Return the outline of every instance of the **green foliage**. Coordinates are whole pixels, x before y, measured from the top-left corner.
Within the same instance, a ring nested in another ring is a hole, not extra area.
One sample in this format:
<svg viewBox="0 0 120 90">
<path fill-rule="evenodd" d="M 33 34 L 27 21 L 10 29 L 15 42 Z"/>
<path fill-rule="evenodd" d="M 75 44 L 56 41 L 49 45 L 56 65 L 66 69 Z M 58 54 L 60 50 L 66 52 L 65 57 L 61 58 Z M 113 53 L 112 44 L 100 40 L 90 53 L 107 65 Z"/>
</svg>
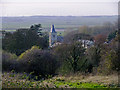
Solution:
<svg viewBox="0 0 120 90">
<path fill-rule="evenodd" d="M 41 76 L 51 75 L 55 74 L 55 72 L 58 66 L 58 63 L 55 56 L 48 51 L 42 50 L 35 46 L 33 46 L 33 47 L 25 52 L 19 56 L 18 60 L 21 64 L 21 70 L 29 73 L 32 72 L 34 72 L 33 75 L 43 75 Z"/>
<path fill-rule="evenodd" d="M 40 49 L 39 46 L 32 46 L 32 48 L 25 51 L 26 52 L 21 53 L 21 54 L 18 58 L 18 59 L 22 59 L 27 53 L 37 49 Z"/>
<path fill-rule="evenodd" d="M 107 40 L 110 41 L 116 37 L 117 33 L 117 31 L 113 31 L 115 32 L 112 32 L 108 35 Z"/>
<path fill-rule="evenodd" d="M 83 57 L 84 59 L 84 55 L 85 49 L 82 47 L 81 42 L 75 42 L 71 44 L 63 44 L 58 46 L 54 48 L 54 54 L 56 54 L 60 60 L 62 68 L 61 66 L 61 69 L 63 69 L 62 72 L 64 69 L 65 73 L 66 71 L 65 72 L 66 68 L 68 72 L 70 69 L 70 72 L 74 72 L 74 73 L 80 69 L 79 64 L 81 60 L 81 63 L 83 59 L 84 61 Z"/>
<path fill-rule="evenodd" d="M 116 52 L 112 50 L 108 51 L 107 50 L 104 54 L 103 56 L 102 54 L 102 59 L 100 65 L 99 64 L 99 69 L 101 69 L 100 72 L 102 72 L 104 74 L 112 74 L 112 72 L 117 70 L 118 69 L 120 64 L 118 58 L 118 56 Z M 103 69 L 103 67 L 104 67 L 104 68 Z"/>
<path fill-rule="evenodd" d="M 3 49 L 4 50 L 9 51 L 7 52 L 16 53 L 14 54 L 19 55 L 28 49 L 29 49 L 34 45 L 36 45 L 42 48 L 47 48 L 48 46 L 48 34 L 46 33 L 42 33 L 42 34 L 41 38 L 39 35 L 38 37 L 38 33 L 34 27 L 34 31 L 33 29 L 19 29 L 15 32 L 13 33 L 9 33 L 9 32 L 5 34 L 5 36 L 2 41 Z"/>
<path fill-rule="evenodd" d="M 38 35 L 42 36 L 42 31 L 41 33 L 42 29 L 39 28 L 42 28 L 41 24 L 35 24 L 31 26 L 30 29 L 31 30 L 35 31 L 37 34 Z"/>
<path fill-rule="evenodd" d="M 117 88 L 117 84 L 113 83 L 111 83 L 111 82 L 104 85 L 104 80 L 102 80 L 103 78 L 101 80 L 103 81 L 95 82 L 94 83 L 89 81 L 86 82 L 78 79 L 76 80 L 73 75 L 72 78 L 74 79 L 70 80 L 69 81 L 68 77 L 60 78 L 62 77 L 56 77 L 44 80 L 40 80 L 38 81 L 31 79 L 27 79 L 30 77 L 26 75 L 26 73 L 23 74 L 23 73 L 3 73 L 2 78 L 3 79 L 2 82 L 2 87 L 5 88 L 92 88 L 90 89 L 95 88 Z M 14 74 L 14 78 L 12 75 Z M 24 77 L 24 78 L 22 77 L 23 75 Z M 98 78 L 95 79 L 98 80 Z M 110 77 L 109 79 L 111 79 Z"/>
<path fill-rule="evenodd" d="M 59 87 L 63 85 L 66 85 L 66 87 L 75 88 L 107 88 L 107 86 L 94 83 L 88 83 L 74 82 L 64 82 L 58 81 L 60 82 L 55 82 L 55 84 L 58 88 Z"/>
<path fill-rule="evenodd" d="M 17 54 L 15 55 L 8 53 L 3 52 L 3 66 L 3 70 L 7 70 L 10 71 L 12 70 L 30 73 L 35 72 L 31 74 L 37 75 L 41 75 L 48 78 L 55 74 L 56 70 L 61 73 L 69 73 L 73 72 L 75 73 L 79 71 L 82 72 L 89 72 L 91 73 L 93 69 L 98 67 L 98 70 L 101 72 L 109 73 L 113 70 L 115 71 L 119 69 L 120 64 L 118 58 L 118 54 L 119 52 L 117 51 L 118 47 L 118 41 L 117 37 L 119 37 L 113 33 L 109 34 L 108 38 L 109 40 L 114 39 L 109 43 L 105 44 L 106 39 L 106 35 L 100 34 L 98 33 L 103 33 L 99 30 L 103 30 L 102 31 L 106 29 L 106 34 L 110 29 L 110 31 L 114 31 L 114 25 L 110 23 L 106 23 L 105 25 L 101 26 L 92 27 L 84 26 L 80 28 L 80 30 L 73 31 L 69 33 L 64 36 L 64 43 L 53 48 L 48 50 L 44 49 L 48 47 L 48 33 L 44 32 L 44 33 L 40 31 L 42 34 L 38 37 L 37 33 L 41 27 L 41 24 L 36 24 L 31 26 L 30 29 L 19 29 L 15 32 L 13 34 L 11 33 L 6 33 L 5 37 L 3 40 L 3 49 L 7 51 L 12 53 L 16 53 Z M 93 40 L 93 37 L 88 34 L 95 35 L 96 35 L 94 39 L 95 39 L 95 44 L 94 46 L 87 49 L 83 48 L 81 42 L 78 42 L 82 39 L 87 40 Z M 19 55 L 18 60 L 16 55 L 18 55 Z M 104 66 L 105 70 L 102 70 Z M 60 67 L 58 70 L 59 65 L 60 63 Z"/>
<path fill-rule="evenodd" d="M 81 33 L 77 30 L 75 31 L 74 31 L 67 33 L 64 37 L 64 43 L 72 43 L 79 40 L 83 39 L 84 40 L 93 40 L 93 37 L 88 34 Z"/>
<path fill-rule="evenodd" d="M 109 22 L 105 22 L 107 23 L 103 23 L 103 25 L 101 25 L 97 26 L 99 25 L 91 27 L 85 26 L 81 26 L 79 29 L 80 34 L 81 33 L 93 35 L 102 34 L 108 34 L 108 33 L 116 30 L 116 24 L 113 24 Z"/>
<path fill-rule="evenodd" d="M 91 47 L 86 50 L 87 64 L 86 65 L 88 69 L 88 73 L 89 71 L 91 74 L 93 67 L 98 67 L 99 66 L 100 58 L 101 60 L 100 51 L 100 47 L 92 46 L 94 47 Z"/>
<path fill-rule="evenodd" d="M 100 66 L 99 64 L 98 70 L 100 73 L 107 74 L 113 74 L 111 72 L 115 71 L 119 71 L 120 69 L 120 64 L 118 56 L 119 55 L 118 46 L 118 40 L 116 40 L 117 37 L 113 39 L 111 43 L 107 44 L 105 44 L 102 48 L 101 53 L 101 57 Z"/>
<path fill-rule="evenodd" d="M 41 24 L 35 24 L 30 27 L 31 30 L 35 30 L 38 31 L 40 27 L 41 28 L 42 28 Z"/>
<path fill-rule="evenodd" d="M 18 62 L 16 61 L 17 57 L 15 54 L 13 54 L 3 51 L 2 54 L 2 70 L 4 71 L 8 71 L 15 70 L 17 68 Z"/>
</svg>

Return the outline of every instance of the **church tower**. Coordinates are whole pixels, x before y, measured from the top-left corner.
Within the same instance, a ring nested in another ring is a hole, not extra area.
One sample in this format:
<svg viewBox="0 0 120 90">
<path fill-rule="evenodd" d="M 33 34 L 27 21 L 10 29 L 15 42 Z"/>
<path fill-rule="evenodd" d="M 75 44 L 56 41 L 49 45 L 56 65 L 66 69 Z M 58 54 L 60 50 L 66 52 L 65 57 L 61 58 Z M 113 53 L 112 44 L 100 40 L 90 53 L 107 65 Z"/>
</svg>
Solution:
<svg viewBox="0 0 120 90">
<path fill-rule="evenodd" d="M 53 44 L 57 42 L 57 31 L 56 33 L 55 29 L 53 24 L 51 27 L 51 29 L 49 33 L 49 47 L 52 47 Z"/>
</svg>

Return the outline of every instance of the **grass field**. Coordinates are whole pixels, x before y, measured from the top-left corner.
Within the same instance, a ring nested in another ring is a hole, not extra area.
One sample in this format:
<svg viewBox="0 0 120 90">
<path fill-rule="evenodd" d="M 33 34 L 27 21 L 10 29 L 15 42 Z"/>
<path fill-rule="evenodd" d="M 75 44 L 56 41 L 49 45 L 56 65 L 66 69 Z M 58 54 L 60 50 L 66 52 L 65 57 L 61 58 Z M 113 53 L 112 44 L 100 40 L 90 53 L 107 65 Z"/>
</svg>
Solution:
<svg viewBox="0 0 120 90">
<path fill-rule="evenodd" d="M 15 32 L 17 30 L 4 30 L 7 32 Z"/>
<path fill-rule="evenodd" d="M 20 74 L 11 73 L 11 72 L 9 73 L 3 73 L 2 78 L 2 87 L 5 88 L 117 88 L 118 79 L 117 75 L 101 76 L 94 76 L 88 75 L 90 76 L 78 75 L 63 76 L 59 76 L 51 77 L 50 78 L 43 80 L 45 79 L 38 80 L 38 81 L 31 79 L 29 81 L 29 75 L 28 77 L 25 73 L 23 74 L 18 73 Z"/>
<path fill-rule="evenodd" d="M 65 36 L 67 33 L 66 31 L 57 31 L 57 35 Z"/>
</svg>

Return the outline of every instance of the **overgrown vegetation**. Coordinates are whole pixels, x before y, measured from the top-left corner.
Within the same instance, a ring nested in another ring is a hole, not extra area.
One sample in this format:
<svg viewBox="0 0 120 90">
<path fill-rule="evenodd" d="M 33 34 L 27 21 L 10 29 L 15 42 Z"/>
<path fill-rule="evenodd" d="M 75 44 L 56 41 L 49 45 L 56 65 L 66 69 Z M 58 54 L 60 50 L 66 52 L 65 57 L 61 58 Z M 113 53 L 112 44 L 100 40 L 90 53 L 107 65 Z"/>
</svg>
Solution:
<svg viewBox="0 0 120 90">
<path fill-rule="evenodd" d="M 3 41 L 3 50 L 4 50 L 2 54 L 3 62 L 3 72 L 10 72 L 12 71 L 13 76 L 16 76 L 15 72 L 16 73 L 22 73 L 26 72 L 25 77 L 30 77 L 27 79 L 25 78 L 26 82 L 18 82 L 18 87 L 42 87 L 42 81 L 30 83 L 29 79 L 39 80 L 51 78 L 56 75 L 66 75 L 80 73 L 84 73 L 84 75 L 94 74 L 95 75 L 109 75 L 118 72 L 120 69 L 120 63 L 118 59 L 119 52 L 118 48 L 119 38 L 120 37 L 118 33 L 115 28 L 115 25 L 108 24 L 108 26 L 100 26 L 94 27 L 94 31 L 92 27 L 83 27 L 79 30 L 77 31 L 73 31 L 65 35 L 63 43 L 52 48 L 48 48 L 48 35 L 40 31 L 39 30 L 40 24 L 38 25 L 34 25 L 29 28 L 31 29 L 25 30 L 18 30 L 12 34 L 13 33 L 6 33 L 4 38 Z M 76 81 L 74 82 L 66 81 L 59 79 L 57 79 L 54 83 L 53 87 L 58 88 L 62 85 L 62 86 L 65 85 L 65 87 L 80 88 L 86 88 L 90 87 L 94 88 L 101 87 L 106 87 L 108 86 L 101 85 L 94 83 L 80 83 Z M 84 47 L 81 40 L 89 40 L 95 42 L 94 45 L 87 48 Z M 8 87 L 9 83 L 12 88 L 15 84 L 14 81 L 10 81 L 4 80 L 4 87 Z M 49 85 L 44 86 L 49 88 Z M 103 32 L 104 30 L 107 30 L 103 33 Z M 91 31 L 92 29 L 92 33 L 91 35 Z M 116 87 L 118 86 L 114 86 L 112 87 Z M 38 30 L 39 34 L 38 36 Z"/>
<path fill-rule="evenodd" d="M 19 56 L 18 60 L 21 64 L 21 68 L 22 66 L 21 70 L 29 73 L 31 72 L 35 72 L 32 74 L 44 76 L 48 75 L 46 76 L 50 75 L 54 75 L 56 70 L 58 67 L 58 62 L 55 56 L 48 51 L 46 50 L 42 50 L 34 46 L 29 50 L 28 50 Z"/>
<path fill-rule="evenodd" d="M 37 75 L 39 76 L 40 74 L 40 77 L 45 77 L 49 75 L 54 75 L 56 70 L 59 66 L 59 64 L 55 56 L 48 51 L 46 50 L 42 50 L 38 48 L 40 47 L 34 46 L 32 48 L 28 50 L 23 53 L 17 58 L 15 57 L 18 57 L 14 55 L 16 54 L 12 54 L 5 52 L 3 52 L 3 71 L 9 71 L 14 70 L 16 72 L 23 72 L 21 73 L 25 72 L 30 73 L 32 72 L 32 75 Z"/>
<path fill-rule="evenodd" d="M 117 89 L 117 79 L 118 79 L 116 75 L 111 75 L 110 77 L 110 75 L 105 77 L 103 76 L 92 76 L 76 75 L 78 76 L 71 75 L 70 77 L 66 76 L 56 76 L 52 78 L 51 77 L 47 79 L 42 79 L 38 81 L 37 81 L 34 79 L 30 78 L 30 75 L 25 74 L 27 73 L 21 73 L 23 74 L 19 73 L 20 74 L 12 72 L 7 73 L 5 72 L 2 77 L 3 77 L 2 86 L 4 88 L 98 88 L 99 89 L 104 88 L 113 88 Z M 112 80 L 111 78 L 112 76 Z M 37 79 L 37 76 L 36 77 Z"/>
<path fill-rule="evenodd" d="M 3 50 L 5 50 L 9 52 L 14 53 L 17 55 L 19 55 L 24 52 L 28 49 L 29 49 L 33 46 L 36 45 L 42 48 L 43 49 L 48 47 L 48 34 L 46 33 L 41 33 L 43 34 L 40 33 L 40 37 L 38 34 L 38 32 L 39 32 L 42 32 L 38 29 L 41 28 L 41 24 L 39 25 L 32 25 L 30 28 L 26 29 L 18 29 L 16 32 L 12 33 L 7 32 L 6 31 L 5 36 L 2 41 L 2 46 Z"/>
<path fill-rule="evenodd" d="M 56 54 L 58 56 L 59 60 L 61 63 L 61 67 L 62 71 L 66 72 L 70 71 L 68 72 L 74 72 L 74 73 L 83 69 L 82 67 L 82 63 L 84 63 L 85 59 L 85 53 L 84 55 L 85 50 L 86 49 L 82 47 L 82 43 L 80 42 L 75 42 L 71 44 L 63 44 L 58 46 L 54 48 L 53 49 L 54 54 Z"/>
</svg>

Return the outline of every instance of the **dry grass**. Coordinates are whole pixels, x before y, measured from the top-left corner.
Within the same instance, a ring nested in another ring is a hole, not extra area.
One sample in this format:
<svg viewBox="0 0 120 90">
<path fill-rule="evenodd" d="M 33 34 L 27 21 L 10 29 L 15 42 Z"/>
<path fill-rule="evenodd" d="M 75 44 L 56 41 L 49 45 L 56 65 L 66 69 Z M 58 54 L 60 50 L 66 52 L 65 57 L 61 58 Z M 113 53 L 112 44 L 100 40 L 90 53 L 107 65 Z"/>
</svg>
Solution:
<svg viewBox="0 0 120 90">
<path fill-rule="evenodd" d="M 10 87 L 14 88 L 19 87 L 19 88 L 22 87 L 28 87 L 26 88 L 32 87 L 37 88 L 35 87 L 42 88 L 59 88 L 57 87 L 62 88 L 71 88 L 69 87 L 76 88 L 74 87 L 79 88 L 79 85 L 76 84 L 78 84 L 82 85 L 83 84 L 85 88 L 87 84 L 89 89 L 89 85 L 91 89 L 92 87 L 90 86 L 95 85 L 95 86 L 104 85 L 107 87 L 111 87 L 111 85 L 114 86 L 112 85 L 117 85 L 118 83 L 118 78 L 117 74 L 105 76 L 94 75 L 96 76 L 91 75 L 87 75 L 77 74 L 66 76 L 57 76 L 44 80 L 34 81 L 36 80 L 29 80 L 25 78 L 21 78 L 23 74 L 14 74 L 12 77 L 12 73 L 4 73 L 2 77 L 3 85 L 3 87 L 11 88 Z M 101 86 L 103 87 L 105 86 Z M 17 83 L 19 84 L 16 84 Z"/>
<path fill-rule="evenodd" d="M 64 79 L 66 81 L 70 81 L 74 82 L 78 81 L 79 82 L 87 82 L 100 83 L 107 85 L 112 84 L 118 84 L 118 75 L 116 74 L 112 75 L 114 74 L 105 76 L 99 75 L 94 75 L 96 76 L 90 75 L 85 75 L 87 76 L 83 75 L 79 75 L 65 76 L 57 76 L 53 78 L 57 78 Z"/>
</svg>

